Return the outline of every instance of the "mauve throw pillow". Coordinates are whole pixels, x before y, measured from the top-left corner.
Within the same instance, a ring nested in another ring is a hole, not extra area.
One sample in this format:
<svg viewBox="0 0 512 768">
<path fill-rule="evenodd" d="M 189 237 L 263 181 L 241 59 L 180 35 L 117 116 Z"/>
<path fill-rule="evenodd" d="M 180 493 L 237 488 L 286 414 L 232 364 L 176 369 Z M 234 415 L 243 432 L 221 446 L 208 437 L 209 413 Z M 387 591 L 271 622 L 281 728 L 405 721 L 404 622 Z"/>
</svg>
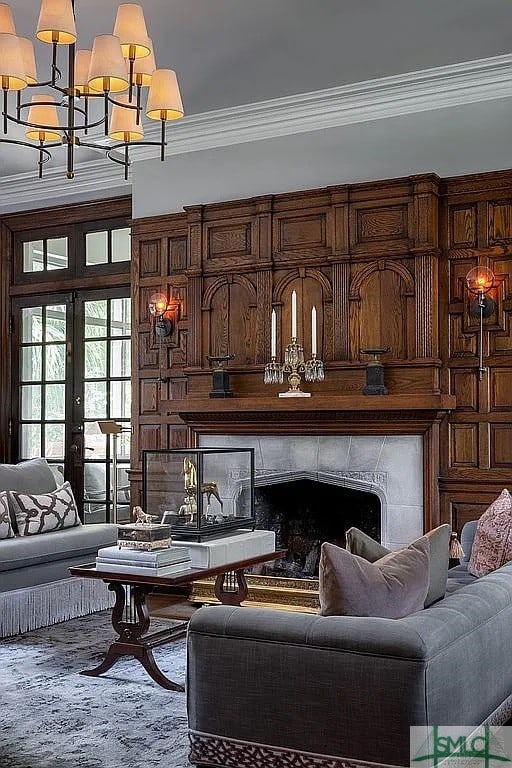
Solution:
<svg viewBox="0 0 512 768">
<path fill-rule="evenodd" d="M 503 489 L 500 495 L 487 509 L 479 519 L 468 565 L 468 571 L 475 576 L 482 576 L 495 570 L 512 559 L 512 497 L 507 489 Z"/>
<path fill-rule="evenodd" d="M 429 585 L 429 556 L 430 546 L 427 537 L 422 537 L 406 548 L 390 553 L 374 563 L 370 563 L 364 559 L 328 542 L 323 543 L 321 549 L 319 576 L 319 589 L 320 613 L 325 616 L 332 615 L 371 616 L 397 619 L 408 615 L 423 608 Z"/>
<path fill-rule="evenodd" d="M 429 587 L 424 606 L 426 607 L 443 598 L 446 591 L 449 563 L 449 554 L 451 527 L 447 524 L 443 524 L 424 534 L 429 539 L 430 547 L 430 570 Z M 346 533 L 346 549 L 353 554 L 358 555 L 373 563 L 391 551 L 357 528 L 352 526 Z"/>
<path fill-rule="evenodd" d="M 39 534 L 81 525 L 74 497 L 69 482 L 65 483 L 53 493 L 34 495 L 9 491 L 10 504 L 15 514 L 18 530 L 20 536 Z"/>
<path fill-rule="evenodd" d="M 6 539 L 14 537 L 14 532 L 12 527 L 7 492 L 0 492 L 0 539 Z"/>
</svg>

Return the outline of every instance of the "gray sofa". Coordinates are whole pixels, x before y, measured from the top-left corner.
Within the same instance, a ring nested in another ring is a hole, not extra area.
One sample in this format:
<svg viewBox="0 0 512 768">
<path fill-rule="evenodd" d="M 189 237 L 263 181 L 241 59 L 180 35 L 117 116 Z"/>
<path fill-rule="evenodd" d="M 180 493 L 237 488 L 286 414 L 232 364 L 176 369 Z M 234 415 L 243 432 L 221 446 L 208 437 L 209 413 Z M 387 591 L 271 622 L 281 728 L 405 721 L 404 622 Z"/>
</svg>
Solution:
<svg viewBox="0 0 512 768">
<path fill-rule="evenodd" d="M 117 526 L 110 523 L 78 526 L 35 535 L 14 537 L 0 540 L 0 637 L 5 637 L 106 608 L 112 604 L 113 597 L 104 583 L 93 580 L 70 577 L 69 567 L 94 560 L 98 549 L 117 543 Z M 0 465 L 0 490 L 14 490 L 31 494 L 41 494 L 54 491 L 57 486 L 54 474 L 45 460 L 38 458 L 15 465 Z"/>
<path fill-rule="evenodd" d="M 188 709 L 192 764 L 228 768 L 282 768 L 294 765 L 303 768 L 337 768 L 372 763 L 396 766 L 409 766 L 409 726 L 503 724 L 512 714 L 512 666 L 510 662 L 510 638 L 512 634 L 512 562 L 479 580 L 469 575 L 466 566 L 470 550 L 468 528 L 461 539 L 466 546 L 466 560 L 449 576 L 449 594 L 429 608 L 400 619 L 323 616 L 244 607 L 204 607 L 193 616 L 188 630 Z"/>
</svg>

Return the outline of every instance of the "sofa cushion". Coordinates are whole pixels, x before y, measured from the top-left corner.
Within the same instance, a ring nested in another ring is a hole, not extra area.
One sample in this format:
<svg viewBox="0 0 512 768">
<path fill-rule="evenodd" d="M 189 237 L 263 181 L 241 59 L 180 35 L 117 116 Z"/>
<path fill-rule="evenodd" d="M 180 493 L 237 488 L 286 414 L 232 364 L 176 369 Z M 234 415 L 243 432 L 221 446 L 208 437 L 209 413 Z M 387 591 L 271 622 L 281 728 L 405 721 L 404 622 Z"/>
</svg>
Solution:
<svg viewBox="0 0 512 768">
<path fill-rule="evenodd" d="M 117 526 L 113 524 L 91 524 L 52 532 L 46 535 L 38 536 L 24 536 L 2 541 L 1 545 L 0 572 L 13 570 L 49 562 L 72 558 L 83 558 L 83 563 L 93 561 L 99 548 L 115 544 L 117 540 Z"/>
<path fill-rule="evenodd" d="M 55 490 L 57 486 L 54 475 L 45 458 L 34 458 L 14 465 L 10 464 L 0 464 L 0 491 L 15 491 L 29 493 L 46 493 Z"/>
<path fill-rule="evenodd" d="M 3 491 L 0 494 L 0 539 L 6 539 L 14 537 L 14 532 L 12 526 L 7 492 Z"/>
<path fill-rule="evenodd" d="M 468 566 L 469 572 L 475 576 L 483 576 L 495 570 L 512 559 L 512 497 L 507 489 L 503 489 L 499 497 L 487 508 L 478 521 Z"/>
<path fill-rule="evenodd" d="M 336 615 L 369 616 L 391 618 L 401 618 L 423 608 L 429 585 L 429 555 L 430 545 L 427 537 L 421 537 L 407 548 L 389 553 L 374 563 L 370 563 L 364 559 L 328 542 L 323 543 L 321 549 L 319 576 L 319 589 L 320 613 L 325 616 Z"/>
<path fill-rule="evenodd" d="M 74 497 L 69 482 L 66 482 L 54 492 L 43 494 L 31 494 L 9 491 L 9 498 L 11 507 L 15 514 L 19 536 L 40 534 L 81 525 Z"/>
<path fill-rule="evenodd" d="M 449 524 L 444 524 L 424 534 L 430 541 L 430 566 L 429 587 L 424 606 L 427 607 L 444 597 L 445 593 L 448 573 L 450 536 L 451 530 Z M 374 562 L 391 551 L 363 532 L 353 526 L 346 533 L 347 550 L 353 554 L 363 557 L 370 562 Z"/>
</svg>

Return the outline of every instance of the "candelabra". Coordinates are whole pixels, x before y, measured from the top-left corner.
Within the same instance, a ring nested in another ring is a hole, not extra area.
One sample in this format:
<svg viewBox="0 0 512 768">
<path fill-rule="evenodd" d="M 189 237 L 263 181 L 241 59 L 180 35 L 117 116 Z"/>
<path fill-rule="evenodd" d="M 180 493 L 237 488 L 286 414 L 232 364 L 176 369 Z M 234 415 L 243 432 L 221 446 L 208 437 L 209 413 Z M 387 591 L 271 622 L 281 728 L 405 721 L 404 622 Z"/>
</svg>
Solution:
<svg viewBox="0 0 512 768">
<path fill-rule="evenodd" d="M 315 352 L 310 360 L 305 361 L 303 346 L 298 343 L 296 337 L 292 337 L 291 342 L 285 349 L 284 363 L 277 362 L 276 356 L 272 356 L 270 362 L 265 365 L 264 384 L 284 383 L 284 373 L 288 373 L 287 377 L 289 388 L 287 392 L 279 393 L 279 397 L 310 397 L 311 393 L 300 390 L 301 373 L 307 382 L 324 381 L 324 364 L 317 357 Z"/>
<path fill-rule="evenodd" d="M 301 377 L 302 372 L 307 382 L 324 381 L 324 363 L 317 358 L 317 317 L 316 306 L 311 309 L 311 341 L 312 357 L 309 361 L 304 361 L 304 347 L 297 342 L 297 301 L 296 290 L 291 293 L 291 314 L 292 324 L 291 343 L 285 347 L 284 364 L 277 362 L 276 348 L 277 344 L 277 321 L 275 309 L 272 310 L 271 319 L 271 361 L 265 365 L 264 384 L 283 384 L 285 372 L 289 374 L 287 378 L 289 386 L 289 391 L 283 393 L 279 393 L 279 397 L 310 397 L 311 394 L 300 389 Z"/>
</svg>

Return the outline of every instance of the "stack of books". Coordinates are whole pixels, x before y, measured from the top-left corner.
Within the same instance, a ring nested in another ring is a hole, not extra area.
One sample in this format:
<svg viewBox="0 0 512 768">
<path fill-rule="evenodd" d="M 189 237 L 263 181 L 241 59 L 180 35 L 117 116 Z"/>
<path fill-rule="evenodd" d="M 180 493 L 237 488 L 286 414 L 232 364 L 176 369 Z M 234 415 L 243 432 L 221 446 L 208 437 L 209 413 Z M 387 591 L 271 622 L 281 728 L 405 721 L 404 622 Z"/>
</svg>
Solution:
<svg viewBox="0 0 512 768">
<path fill-rule="evenodd" d="M 147 551 L 121 548 L 117 546 L 109 546 L 99 550 L 96 559 L 96 566 L 98 570 L 113 573 L 123 573 L 135 575 L 158 576 L 171 576 L 188 569 L 192 565 L 188 549 L 184 547 L 170 547 L 158 550 Z"/>
</svg>

